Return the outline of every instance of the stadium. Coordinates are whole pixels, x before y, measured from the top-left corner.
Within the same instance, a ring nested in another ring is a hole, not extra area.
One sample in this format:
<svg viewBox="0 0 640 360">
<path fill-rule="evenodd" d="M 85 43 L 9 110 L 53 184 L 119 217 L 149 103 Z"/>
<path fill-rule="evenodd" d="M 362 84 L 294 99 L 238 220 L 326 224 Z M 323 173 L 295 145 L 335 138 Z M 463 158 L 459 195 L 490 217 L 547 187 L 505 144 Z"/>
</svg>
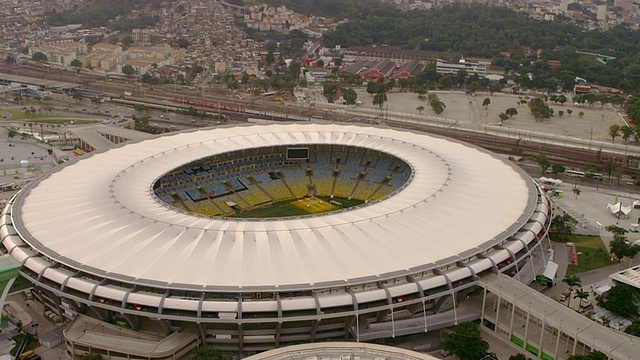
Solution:
<svg viewBox="0 0 640 360">
<path fill-rule="evenodd" d="M 33 283 L 37 296 L 51 312 L 73 320 L 65 335 L 68 352 L 92 351 L 107 354 L 122 343 L 112 341 L 102 350 L 99 338 L 88 339 L 89 325 L 95 320 L 147 334 L 170 338 L 177 333 L 194 335 L 176 340 L 183 350 L 195 343 L 209 343 L 220 349 L 247 354 L 293 344 L 335 340 L 366 341 L 426 332 L 468 320 L 460 309 L 468 297 L 480 291 L 476 281 L 486 273 L 502 272 L 528 284 L 546 264 L 549 246 L 547 232 L 552 211 L 547 197 L 526 173 L 498 155 L 464 143 L 421 133 L 379 127 L 328 124 L 281 124 L 232 126 L 177 133 L 125 145 L 65 164 L 29 184 L 9 202 L 0 215 L 0 237 L 4 250 L 22 264 L 20 274 Z M 155 356 L 144 353 L 149 358 L 172 358 L 164 353 Z M 117 353 L 133 357 L 126 348 Z"/>
</svg>

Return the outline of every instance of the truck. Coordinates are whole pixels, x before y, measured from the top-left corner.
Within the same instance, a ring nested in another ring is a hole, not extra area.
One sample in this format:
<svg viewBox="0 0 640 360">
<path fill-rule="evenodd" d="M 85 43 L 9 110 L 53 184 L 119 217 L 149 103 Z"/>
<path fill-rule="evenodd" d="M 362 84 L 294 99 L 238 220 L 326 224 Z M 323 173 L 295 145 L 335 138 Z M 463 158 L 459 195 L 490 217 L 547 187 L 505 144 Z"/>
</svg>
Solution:
<svg viewBox="0 0 640 360">
<path fill-rule="evenodd" d="M 18 360 L 25 360 L 32 356 L 34 353 L 34 351 L 33 350 L 29 350 L 22 353 L 18 356 Z"/>
</svg>

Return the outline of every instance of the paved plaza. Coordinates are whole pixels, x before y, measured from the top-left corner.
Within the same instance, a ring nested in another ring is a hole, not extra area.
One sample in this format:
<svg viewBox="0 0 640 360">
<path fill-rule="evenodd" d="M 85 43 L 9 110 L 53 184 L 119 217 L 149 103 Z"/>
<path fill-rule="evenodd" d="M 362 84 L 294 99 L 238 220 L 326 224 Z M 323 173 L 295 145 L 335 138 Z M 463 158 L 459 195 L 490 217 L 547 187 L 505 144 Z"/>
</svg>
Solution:
<svg viewBox="0 0 640 360">
<path fill-rule="evenodd" d="M 524 95 L 513 95 L 501 93 L 477 93 L 473 95 L 462 92 L 438 91 L 431 91 L 447 106 L 442 114 L 436 116 L 426 100 L 418 99 L 417 94 L 410 92 L 392 92 L 387 94 L 388 100 L 384 105 L 382 109 L 372 104 L 372 97 L 363 88 L 356 92 L 362 104 L 350 108 L 357 109 L 364 109 L 377 112 L 382 117 L 389 115 L 396 116 L 403 114 L 414 117 L 423 118 L 426 122 L 429 117 L 440 117 L 459 127 L 478 130 L 493 129 L 499 128 L 500 132 L 519 134 L 534 133 L 547 134 L 551 137 L 562 136 L 591 140 L 595 142 L 611 142 L 609 135 L 609 128 L 612 124 L 625 125 L 623 118 L 618 109 L 610 105 L 602 107 L 598 104 L 592 106 L 586 105 L 581 107 L 575 106 L 570 99 L 564 105 L 549 103 L 555 111 L 552 117 L 541 122 L 536 122 L 532 116 L 527 105 L 518 105 L 519 100 L 530 100 L 532 96 Z M 500 124 L 499 114 L 509 108 L 516 108 L 518 114 Z M 317 102 L 322 103 L 327 101 L 320 95 L 322 91 L 315 91 Z M 481 106 L 485 98 L 489 98 L 491 103 L 487 108 Z M 615 143 L 622 144 L 622 138 L 617 138 Z M 561 118 L 557 113 L 561 110 L 565 113 Z M 425 109 L 421 112 L 417 109 L 421 106 Z M 584 116 L 580 117 L 579 112 L 584 112 Z M 574 113 L 568 114 L 569 109 Z"/>
</svg>

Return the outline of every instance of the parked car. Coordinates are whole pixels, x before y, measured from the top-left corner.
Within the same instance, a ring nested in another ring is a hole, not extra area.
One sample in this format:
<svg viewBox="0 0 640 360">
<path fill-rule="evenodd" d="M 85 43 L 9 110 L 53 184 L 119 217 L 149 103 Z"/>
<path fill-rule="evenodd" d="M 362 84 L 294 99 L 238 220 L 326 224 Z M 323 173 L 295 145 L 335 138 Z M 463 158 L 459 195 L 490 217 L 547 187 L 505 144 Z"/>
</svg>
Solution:
<svg viewBox="0 0 640 360">
<path fill-rule="evenodd" d="M 569 291 L 567 290 L 566 290 L 560 294 L 559 299 L 562 303 L 563 302 L 567 299 L 569 295 Z"/>
</svg>

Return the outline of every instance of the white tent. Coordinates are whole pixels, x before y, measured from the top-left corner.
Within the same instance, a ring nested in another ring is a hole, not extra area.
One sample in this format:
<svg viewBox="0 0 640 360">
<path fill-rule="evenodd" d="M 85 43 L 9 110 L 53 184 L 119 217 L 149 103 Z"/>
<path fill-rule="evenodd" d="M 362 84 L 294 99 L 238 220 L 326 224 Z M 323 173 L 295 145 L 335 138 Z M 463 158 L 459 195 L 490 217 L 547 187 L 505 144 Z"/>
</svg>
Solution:
<svg viewBox="0 0 640 360">
<path fill-rule="evenodd" d="M 616 204 L 608 204 L 607 207 L 611 214 L 618 216 L 628 216 L 628 214 L 632 211 L 632 207 L 630 206 L 623 206 L 621 202 L 617 202 Z"/>
<path fill-rule="evenodd" d="M 546 266 L 542 275 L 545 279 L 547 284 L 549 285 L 553 285 L 558 269 L 559 265 L 553 261 L 549 260 L 546 265 Z"/>
</svg>

